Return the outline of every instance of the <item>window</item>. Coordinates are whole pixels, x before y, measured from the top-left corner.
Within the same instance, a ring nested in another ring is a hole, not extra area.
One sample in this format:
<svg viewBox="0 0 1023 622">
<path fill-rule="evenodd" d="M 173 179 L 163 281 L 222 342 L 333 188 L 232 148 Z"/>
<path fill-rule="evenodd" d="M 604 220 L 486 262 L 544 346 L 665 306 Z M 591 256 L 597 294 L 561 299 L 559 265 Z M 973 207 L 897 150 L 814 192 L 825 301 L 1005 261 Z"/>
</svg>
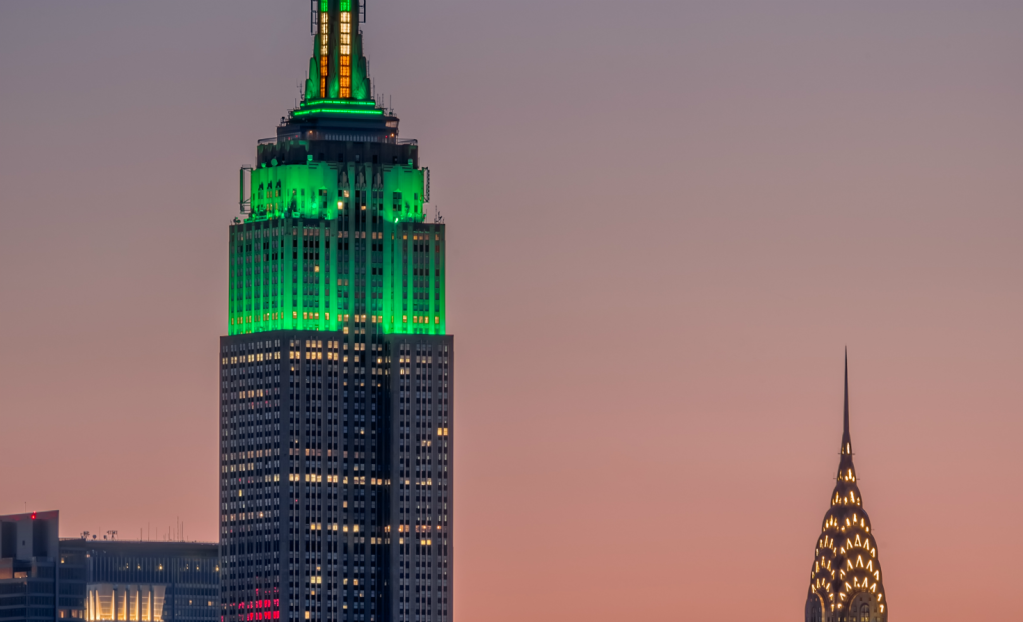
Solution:
<svg viewBox="0 0 1023 622">
<path fill-rule="evenodd" d="M 807 604 L 809 610 L 806 618 L 807 622 L 822 622 L 822 612 L 820 602 L 815 596 L 811 595 L 810 600 Z"/>
</svg>

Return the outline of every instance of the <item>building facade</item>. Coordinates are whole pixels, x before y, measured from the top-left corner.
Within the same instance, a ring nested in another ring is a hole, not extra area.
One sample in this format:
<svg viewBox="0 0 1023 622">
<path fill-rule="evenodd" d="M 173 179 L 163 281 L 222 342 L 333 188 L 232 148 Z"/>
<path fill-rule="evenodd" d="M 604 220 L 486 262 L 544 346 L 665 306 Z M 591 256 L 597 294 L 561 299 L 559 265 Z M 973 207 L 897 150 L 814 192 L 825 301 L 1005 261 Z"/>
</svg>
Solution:
<svg viewBox="0 0 1023 622">
<path fill-rule="evenodd" d="M 219 545 L 211 543 L 62 539 L 60 545 L 61 576 L 69 577 L 61 587 L 83 601 L 80 607 L 85 620 L 130 620 L 158 622 L 217 622 L 220 614 L 219 599 L 220 584 Z"/>
<path fill-rule="evenodd" d="M 302 103 L 281 120 L 276 137 L 259 141 L 254 167 L 241 170 L 243 217 L 229 231 L 229 335 L 221 339 L 220 467 L 221 611 L 224 621 L 269 619 L 431 622 L 451 621 L 453 596 L 453 338 L 446 334 L 445 273 L 446 234 L 443 222 L 426 222 L 424 203 L 428 200 L 428 173 L 420 166 L 417 142 L 398 138 L 398 118 L 372 100 L 359 26 L 361 6 L 349 0 L 316 0 L 313 4 L 314 48 Z"/>
<path fill-rule="evenodd" d="M 120 620 L 144 622 L 216 622 L 219 616 L 219 548 L 216 544 L 73 539 L 59 539 L 59 512 L 53 511 L 0 517 L 0 619 L 5 622 L 69 620 L 92 621 Z"/>
<path fill-rule="evenodd" d="M 843 435 L 836 483 L 815 549 L 815 556 L 805 608 L 805 622 L 888 622 L 888 606 L 878 554 L 877 541 L 858 488 L 849 427 L 849 407 L 848 364 L 846 360 Z"/>
<path fill-rule="evenodd" d="M 59 511 L 50 511 L 0 516 L 0 620 L 15 622 L 34 620 L 52 620 L 61 618 L 82 619 L 82 599 L 65 596 L 67 588 L 62 585 L 63 573 L 58 573 L 59 545 Z"/>
</svg>

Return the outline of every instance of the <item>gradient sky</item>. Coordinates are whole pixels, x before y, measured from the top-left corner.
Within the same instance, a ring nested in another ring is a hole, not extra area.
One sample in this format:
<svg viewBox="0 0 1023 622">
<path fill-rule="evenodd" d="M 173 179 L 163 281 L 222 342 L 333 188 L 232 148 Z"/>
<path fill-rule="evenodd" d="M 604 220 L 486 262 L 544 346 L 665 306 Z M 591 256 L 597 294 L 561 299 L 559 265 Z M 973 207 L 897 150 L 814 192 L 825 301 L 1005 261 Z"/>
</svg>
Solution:
<svg viewBox="0 0 1023 622">
<path fill-rule="evenodd" d="M 464 622 L 661 620 L 774 621 L 801 619 L 814 548 L 837 468 L 840 436 L 842 348 L 850 346 L 853 441 L 865 505 L 875 527 L 894 621 L 1017 619 L 1022 545 L 1023 281 L 1023 2 L 682 2 L 370 0 L 367 46 L 377 89 L 392 96 L 405 136 L 418 138 L 449 233 L 449 328 L 456 336 L 456 616 Z M 64 532 L 164 533 L 180 517 L 188 539 L 214 540 L 217 533 L 217 347 L 226 329 L 228 223 L 237 211 L 237 172 L 296 99 L 310 49 L 307 3 L 297 0 L 0 0 L 0 513 L 59 508 Z"/>
</svg>

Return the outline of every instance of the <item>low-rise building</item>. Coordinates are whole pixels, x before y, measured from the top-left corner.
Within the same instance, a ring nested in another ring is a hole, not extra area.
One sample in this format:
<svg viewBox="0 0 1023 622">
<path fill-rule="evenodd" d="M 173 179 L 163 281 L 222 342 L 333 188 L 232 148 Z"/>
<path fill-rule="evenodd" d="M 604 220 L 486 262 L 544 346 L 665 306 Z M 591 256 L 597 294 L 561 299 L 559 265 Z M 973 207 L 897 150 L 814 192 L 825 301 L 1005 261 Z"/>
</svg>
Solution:
<svg viewBox="0 0 1023 622">
<path fill-rule="evenodd" d="M 218 622 L 220 571 L 217 544 L 188 542 L 104 540 L 93 538 L 59 539 L 59 513 L 54 511 L 0 517 L 0 622 L 55 620 L 167 622 Z"/>
</svg>

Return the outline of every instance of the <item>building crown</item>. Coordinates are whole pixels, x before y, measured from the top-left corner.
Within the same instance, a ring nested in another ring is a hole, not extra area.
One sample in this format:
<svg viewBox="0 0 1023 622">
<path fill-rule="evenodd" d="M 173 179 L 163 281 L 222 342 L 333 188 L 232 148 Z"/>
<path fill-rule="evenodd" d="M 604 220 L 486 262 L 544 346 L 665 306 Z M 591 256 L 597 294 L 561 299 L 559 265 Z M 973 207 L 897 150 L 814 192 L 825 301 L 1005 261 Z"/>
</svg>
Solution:
<svg viewBox="0 0 1023 622">
<path fill-rule="evenodd" d="M 826 514 L 816 548 L 805 612 L 805 622 L 887 622 L 887 605 L 876 543 L 868 515 L 863 508 L 851 448 L 849 401 L 848 358 L 846 354 L 845 364 L 843 430 L 839 467 L 829 509 Z"/>
</svg>

